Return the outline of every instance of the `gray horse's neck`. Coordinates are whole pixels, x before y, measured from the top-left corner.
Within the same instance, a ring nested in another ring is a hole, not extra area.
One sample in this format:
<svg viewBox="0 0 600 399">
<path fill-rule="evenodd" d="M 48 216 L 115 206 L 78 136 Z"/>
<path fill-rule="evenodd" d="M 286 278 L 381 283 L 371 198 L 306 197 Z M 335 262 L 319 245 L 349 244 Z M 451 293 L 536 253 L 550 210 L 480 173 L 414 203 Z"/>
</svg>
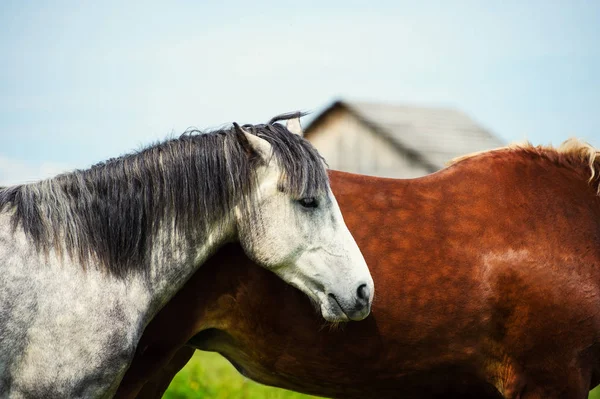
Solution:
<svg viewBox="0 0 600 399">
<path fill-rule="evenodd" d="M 136 277 L 141 279 L 147 287 L 152 299 L 148 305 L 146 318 L 148 322 L 185 283 L 197 269 L 201 265 L 224 244 L 236 239 L 236 229 L 232 214 L 226 220 L 215 223 L 216 227 L 209 229 L 209 233 L 205 236 L 203 242 L 196 243 L 190 248 L 190 241 L 179 234 L 162 230 L 154 240 L 155 244 L 147 269 L 139 271 Z"/>
</svg>

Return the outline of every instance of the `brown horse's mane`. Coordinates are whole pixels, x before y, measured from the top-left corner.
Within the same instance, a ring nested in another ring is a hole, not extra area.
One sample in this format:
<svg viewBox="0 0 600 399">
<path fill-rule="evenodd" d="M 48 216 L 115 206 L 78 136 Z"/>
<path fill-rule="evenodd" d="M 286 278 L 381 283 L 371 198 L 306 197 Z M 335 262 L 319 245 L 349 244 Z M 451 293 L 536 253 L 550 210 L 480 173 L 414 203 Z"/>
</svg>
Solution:
<svg viewBox="0 0 600 399">
<path fill-rule="evenodd" d="M 590 174 L 588 182 L 592 183 L 595 180 L 597 184 L 596 191 L 600 196 L 600 152 L 591 145 L 577 138 L 570 138 L 557 147 L 540 145 L 536 146 L 527 141 L 511 143 L 507 146 L 491 150 L 478 152 L 465 155 L 455 158 L 448 162 L 448 167 L 468 159 L 487 154 L 496 153 L 502 151 L 508 151 L 547 159 L 553 163 L 576 169 L 586 166 L 589 170 Z"/>
</svg>

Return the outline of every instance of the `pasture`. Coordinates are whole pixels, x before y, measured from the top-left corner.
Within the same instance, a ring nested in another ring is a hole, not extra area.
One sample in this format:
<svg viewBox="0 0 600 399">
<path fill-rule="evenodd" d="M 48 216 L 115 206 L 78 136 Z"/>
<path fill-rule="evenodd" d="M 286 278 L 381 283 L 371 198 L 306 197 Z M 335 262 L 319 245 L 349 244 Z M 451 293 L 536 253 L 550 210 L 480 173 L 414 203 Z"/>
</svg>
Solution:
<svg viewBox="0 0 600 399">
<path fill-rule="evenodd" d="M 211 352 L 196 351 L 189 363 L 178 373 L 165 393 L 164 398 L 169 399 L 199 398 L 224 399 L 309 399 L 318 397 L 305 395 L 260 384 L 241 376 L 229 362 L 219 354 Z"/>
</svg>

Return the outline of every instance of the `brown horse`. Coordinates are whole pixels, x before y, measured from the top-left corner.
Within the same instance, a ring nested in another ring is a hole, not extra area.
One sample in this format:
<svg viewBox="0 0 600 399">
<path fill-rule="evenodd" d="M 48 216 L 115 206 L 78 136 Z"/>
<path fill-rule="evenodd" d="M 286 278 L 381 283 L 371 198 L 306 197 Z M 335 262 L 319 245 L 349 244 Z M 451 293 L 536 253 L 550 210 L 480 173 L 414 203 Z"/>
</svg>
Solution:
<svg viewBox="0 0 600 399">
<path fill-rule="evenodd" d="M 192 351 L 182 347 L 186 343 L 195 348 L 221 352 L 243 374 L 262 383 L 318 395 L 342 398 L 420 398 L 451 397 L 532 399 L 537 398 L 586 398 L 590 388 L 600 383 L 600 199 L 598 195 L 599 153 L 585 144 L 572 140 L 555 149 L 526 146 L 506 148 L 463 158 L 444 170 L 419 179 L 397 180 L 330 172 L 331 183 L 347 223 L 369 264 L 377 291 L 371 315 L 363 321 L 334 326 L 325 325 L 306 297 L 247 259 L 237 245 L 221 249 L 146 328 L 135 359 L 118 392 L 122 397 L 135 396 L 146 382 L 142 397 L 159 397 L 176 371 L 184 365 Z"/>
</svg>

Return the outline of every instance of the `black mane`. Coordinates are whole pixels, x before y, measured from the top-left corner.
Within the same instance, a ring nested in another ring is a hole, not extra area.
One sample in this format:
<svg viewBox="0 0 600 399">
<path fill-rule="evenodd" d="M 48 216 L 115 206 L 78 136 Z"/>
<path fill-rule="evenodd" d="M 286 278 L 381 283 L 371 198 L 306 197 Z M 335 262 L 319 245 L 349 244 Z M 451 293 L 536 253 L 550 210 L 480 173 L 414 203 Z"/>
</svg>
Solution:
<svg viewBox="0 0 600 399">
<path fill-rule="evenodd" d="M 38 249 L 47 253 L 52 249 L 61 254 L 66 250 L 67 254 L 85 264 L 91 258 L 98 262 L 111 274 L 122 277 L 132 270 L 144 269 L 149 259 L 158 230 L 163 222 L 173 223 L 177 231 L 191 241 L 203 240 L 209 227 L 225 217 L 239 201 L 252 194 L 256 183 L 255 171 L 261 160 L 253 151 L 241 129 L 234 127 L 204 133 L 196 130 L 186 131 L 181 137 L 150 146 L 138 152 L 100 163 L 86 170 L 79 170 L 35 183 L 0 189 L 0 211 L 13 211 L 12 220 L 14 229 L 20 226 Z M 307 141 L 287 130 L 279 121 L 294 117 L 298 114 L 287 114 L 273 119 L 267 124 L 243 126 L 245 130 L 272 143 L 274 155 L 283 171 L 280 180 L 280 188 L 295 197 L 313 196 L 328 188 L 328 180 L 322 158 Z"/>
</svg>

